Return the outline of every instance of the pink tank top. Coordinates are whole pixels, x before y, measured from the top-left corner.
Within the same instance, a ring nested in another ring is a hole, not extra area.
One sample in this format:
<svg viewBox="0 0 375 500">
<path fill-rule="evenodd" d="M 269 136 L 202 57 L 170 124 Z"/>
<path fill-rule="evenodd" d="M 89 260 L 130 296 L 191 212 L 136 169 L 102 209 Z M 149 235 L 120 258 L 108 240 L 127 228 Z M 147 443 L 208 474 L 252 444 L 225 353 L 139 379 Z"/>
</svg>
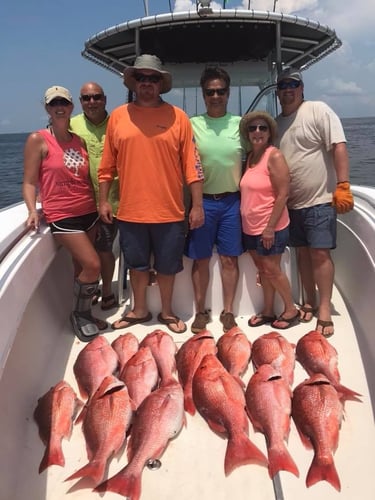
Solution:
<svg viewBox="0 0 375 500">
<path fill-rule="evenodd" d="M 72 134 L 72 141 L 60 144 L 47 128 L 38 131 L 44 139 L 48 148 L 47 156 L 42 160 L 40 169 L 39 178 L 40 197 L 44 214 L 48 223 L 71 217 L 85 215 L 96 211 L 93 189 L 89 177 L 89 165 L 87 152 L 82 146 L 81 141 L 77 135 Z"/>
<path fill-rule="evenodd" d="M 260 235 L 266 227 L 273 209 L 275 200 L 275 195 L 272 186 L 268 166 L 268 160 L 271 153 L 276 147 L 270 146 L 265 151 L 260 161 L 254 166 L 247 169 L 240 182 L 241 200 L 241 210 L 242 228 L 244 233 L 250 235 Z M 282 230 L 288 226 L 289 222 L 289 216 L 287 207 L 285 207 L 275 228 L 276 231 Z"/>
</svg>

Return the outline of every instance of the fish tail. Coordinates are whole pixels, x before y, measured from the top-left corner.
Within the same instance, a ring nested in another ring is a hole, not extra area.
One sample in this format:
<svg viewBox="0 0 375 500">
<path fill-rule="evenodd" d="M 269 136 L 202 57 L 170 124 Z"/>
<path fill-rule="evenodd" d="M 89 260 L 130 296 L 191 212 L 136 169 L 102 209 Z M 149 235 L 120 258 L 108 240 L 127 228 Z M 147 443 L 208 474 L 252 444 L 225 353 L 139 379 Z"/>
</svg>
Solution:
<svg viewBox="0 0 375 500">
<path fill-rule="evenodd" d="M 235 438 L 229 437 L 228 441 L 224 464 L 225 475 L 227 476 L 237 467 L 248 464 L 255 464 L 267 466 L 268 462 L 264 454 L 253 444 L 245 433 L 244 433 Z"/>
<path fill-rule="evenodd" d="M 269 463 L 268 468 L 271 479 L 281 470 L 287 471 L 293 474 L 297 477 L 299 477 L 299 470 L 290 454 L 284 445 L 283 447 L 273 448 L 268 449 L 268 457 Z"/>
<path fill-rule="evenodd" d="M 97 486 L 93 491 L 100 492 L 104 492 L 109 491 L 114 492 L 126 497 L 130 500 L 139 500 L 141 495 L 141 476 L 137 474 L 131 473 L 127 473 L 127 466 L 110 479 L 108 479 Z"/>
<path fill-rule="evenodd" d="M 341 492 L 341 485 L 339 477 L 334 464 L 333 459 L 328 463 L 321 463 L 315 456 L 308 472 L 306 479 L 306 486 L 309 487 L 320 481 L 326 480 L 328 482 L 338 491 Z"/>
<path fill-rule="evenodd" d="M 340 394 L 340 399 L 344 401 L 349 400 L 358 402 L 362 402 L 362 400 L 358 398 L 363 396 L 362 395 L 340 384 L 339 384 L 335 386 L 336 391 Z"/>
<path fill-rule="evenodd" d="M 87 477 L 92 479 L 94 481 L 95 485 L 99 484 L 102 480 L 104 476 L 105 470 L 105 463 L 102 461 L 96 460 L 92 461 L 78 470 L 67 478 L 64 480 L 66 481 L 83 477 Z"/>
<path fill-rule="evenodd" d="M 39 466 L 39 474 L 43 472 L 47 468 L 52 465 L 58 465 L 63 467 L 65 464 L 65 460 L 61 446 L 55 446 L 47 445 L 45 452 Z"/>
</svg>

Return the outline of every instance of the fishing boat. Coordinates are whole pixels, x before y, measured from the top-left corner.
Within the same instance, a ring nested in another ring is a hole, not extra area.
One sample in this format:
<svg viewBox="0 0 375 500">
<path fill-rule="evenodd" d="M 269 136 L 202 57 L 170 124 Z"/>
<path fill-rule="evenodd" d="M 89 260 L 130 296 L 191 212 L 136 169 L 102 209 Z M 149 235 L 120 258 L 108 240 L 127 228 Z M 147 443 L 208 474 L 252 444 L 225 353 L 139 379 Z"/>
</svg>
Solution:
<svg viewBox="0 0 375 500">
<path fill-rule="evenodd" d="M 329 341 L 338 351 L 341 382 L 362 395 L 362 403 L 347 401 L 334 462 L 341 480 L 340 494 L 326 480 L 306 488 L 305 478 L 313 456 L 312 451 L 304 448 L 293 424 L 287 446 L 300 471 L 300 478 L 282 471 L 271 481 L 266 468 L 255 465 L 241 466 L 225 478 L 223 465 L 226 441 L 213 434 L 199 414 L 187 417 L 187 424 L 169 445 L 161 459 L 161 467 L 156 470 L 144 468 L 141 499 L 146 500 L 198 499 L 233 500 L 307 500 L 312 499 L 369 500 L 374 498 L 375 442 L 374 418 L 375 400 L 375 348 L 374 321 L 375 271 L 375 188 L 354 185 L 352 189 L 355 200 L 354 211 L 338 217 L 338 247 L 333 253 L 336 271 L 332 304 L 335 334 Z M 43 224 L 38 233 L 25 230 L 26 206 L 21 203 L 0 210 L 0 315 L 2 322 L 0 341 L 0 500 L 118 499 L 118 494 L 107 492 L 103 495 L 88 489 L 74 489 L 74 482 L 64 480 L 88 461 L 80 426 L 75 426 L 70 441 L 63 441 L 65 467 L 52 466 L 38 475 L 39 463 L 44 451 L 33 416 L 38 399 L 52 386 L 64 378 L 77 390 L 72 367 L 79 352 L 85 345 L 73 335 L 69 321 L 73 300 L 73 273 L 70 258 L 64 250 L 56 245 L 47 226 Z M 196 88 L 202 69 L 208 64 L 221 64 L 231 75 L 233 86 L 258 88 L 259 95 L 248 108 L 265 109 L 274 114 L 278 111 L 274 89 L 277 73 L 286 64 L 305 70 L 340 47 L 341 42 L 334 30 L 316 21 L 276 12 L 235 9 L 213 9 L 209 1 L 200 1 L 194 11 L 165 13 L 126 21 L 97 33 L 85 42 L 83 56 L 119 75 L 142 53 L 157 54 L 172 74 L 175 88 Z M 251 330 L 247 325 L 248 317 L 261 309 L 262 293 L 256 282 L 256 271 L 248 255 L 242 255 L 239 260 L 240 278 L 235 305 L 236 319 L 251 342 L 271 329 L 266 325 Z M 183 271 L 177 275 L 173 308 L 190 327 L 194 316 L 193 293 L 191 281 L 191 262 L 185 258 Z M 221 309 L 221 290 L 218 259 L 215 254 L 212 260 L 209 302 L 212 320 L 207 326 L 217 340 L 222 334 L 222 326 L 218 319 Z M 95 305 L 95 315 L 114 322 L 124 307 L 131 307 L 132 296 L 119 258 L 114 283 L 122 306 L 108 315 Z M 160 304 L 157 286 L 149 286 L 148 297 L 153 318 L 150 323 L 135 326 L 130 330 L 140 339 L 156 328 L 163 328 L 156 319 Z M 301 303 L 302 297 L 293 250 L 288 250 L 283 257 L 282 264 L 291 281 L 296 303 Z M 293 343 L 315 326 L 314 322 L 289 329 L 283 335 Z M 108 472 L 109 478 L 126 464 L 124 453 L 112 460 Z M 260 449 L 265 450 L 264 436 L 251 430 L 250 436 Z M 304 380 L 308 374 L 296 363 L 295 384 Z M 173 336 L 178 347 L 191 336 L 189 327 L 186 333 Z M 104 333 L 110 342 L 126 331 L 109 330 Z M 244 380 L 250 377 L 252 369 L 250 365 Z"/>
</svg>

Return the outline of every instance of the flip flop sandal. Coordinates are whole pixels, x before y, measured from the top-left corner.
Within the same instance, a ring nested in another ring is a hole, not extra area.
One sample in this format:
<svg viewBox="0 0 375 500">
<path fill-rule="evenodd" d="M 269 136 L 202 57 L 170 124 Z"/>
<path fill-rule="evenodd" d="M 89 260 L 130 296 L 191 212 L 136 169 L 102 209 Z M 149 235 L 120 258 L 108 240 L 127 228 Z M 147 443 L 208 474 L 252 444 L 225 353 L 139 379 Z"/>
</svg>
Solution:
<svg viewBox="0 0 375 500">
<path fill-rule="evenodd" d="M 93 320 L 95 324 L 99 330 L 104 330 L 108 327 L 108 323 L 107 322 L 96 317 L 92 317 Z"/>
<path fill-rule="evenodd" d="M 302 317 L 300 313 L 300 322 L 305 323 L 312 321 L 313 317 L 317 312 L 317 308 L 312 307 L 308 305 L 302 305 L 299 310 L 306 314 L 311 314 L 311 318 L 307 320 L 306 321 L 305 316 Z"/>
<path fill-rule="evenodd" d="M 325 333 L 325 329 L 329 327 L 333 327 L 334 325 L 335 324 L 331 321 L 327 321 L 318 319 L 317 322 L 315 330 L 319 332 L 318 327 L 320 326 L 322 329 L 322 331 L 320 332 L 323 337 L 327 338 L 331 337 L 334 333 L 334 331 Z"/>
<path fill-rule="evenodd" d="M 275 315 L 271 316 L 264 315 L 260 313 L 259 313 L 251 317 L 248 321 L 248 326 L 253 327 L 257 327 L 261 326 L 265 324 L 270 324 L 277 319 Z M 257 322 L 253 323 L 252 320 Z M 259 319 L 259 321 L 255 320 Z"/>
<path fill-rule="evenodd" d="M 276 329 L 285 330 L 297 325 L 300 321 L 300 315 L 299 310 L 296 315 L 291 318 L 288 319 L 283 317 L 282 315 L 277 318 L 276 320 L 271 323 L 271 326 Z M 287 325 L 282 327 L 274 324 L 278 322 L 283 322 L 287 324 Z"/>
<path fill-rule="evenodd" d="M 140 324 L 148 322 L 152 319 L 152 315 L 150 312 L 144 317 L 140 318 L 134 317 L 130 317 L 125 315 L 123 316 L 118 320 L 113 323 L 112 322 L 111 328 L 114 330 L 118 330 L 127 328 L 137 324 Z M 119 323 L 120 322 L 127 322 L 128 324 L 124 326 L 116 326 L 115 323 Z"/>
<path fill-rule="evenodd" d="M 104 310 L 109 310 L 118 306 L 114 293 L 110 295 L 105 297 L 103 295 L 101 302 L 101 309 Z"/>
<path fill-rule="evenodd" d="M 184 323 L 184 327 L 182 330 L 178 331 L 174 330 L 170 325 L 175 324 L 177 327 L 180 320 L 179 316 L 175 316 L 170 318 L 163 318 L 160 312 L 157 317 L 159 323 L 166 325 L 169 330 L 173 333 L 177 334 L 181 334 L 185 332 L 187 329 L 187 327 Z"/>
</svg>

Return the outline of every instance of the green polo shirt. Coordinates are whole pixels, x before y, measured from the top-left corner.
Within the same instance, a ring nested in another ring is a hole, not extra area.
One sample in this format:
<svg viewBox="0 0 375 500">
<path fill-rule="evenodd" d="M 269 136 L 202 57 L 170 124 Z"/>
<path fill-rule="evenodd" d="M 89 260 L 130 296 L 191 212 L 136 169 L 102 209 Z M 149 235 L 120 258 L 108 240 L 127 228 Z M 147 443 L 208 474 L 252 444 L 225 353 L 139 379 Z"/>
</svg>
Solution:
<svg viewBox="0 0 375 500">
<path fill-rule="evenodd" d="M 70 129 L 75 133 L 84 139 L 86 144 L 89 158 L 91 180 L 94 188 L 96 201 L 98 204 L 99 195 L 98 170 L 103 151 L 106 129 L 109 117 L 109 114 L 102 123 L 96 125 L 89 121 L 83 113 L 82 113 L 71 118 L 70 123 Z M 108 199 L 111 204 L 114 216 L 117 214 L 119 195 L 118 177 L 115 177 L 111 186 Z"/>
</svg>

